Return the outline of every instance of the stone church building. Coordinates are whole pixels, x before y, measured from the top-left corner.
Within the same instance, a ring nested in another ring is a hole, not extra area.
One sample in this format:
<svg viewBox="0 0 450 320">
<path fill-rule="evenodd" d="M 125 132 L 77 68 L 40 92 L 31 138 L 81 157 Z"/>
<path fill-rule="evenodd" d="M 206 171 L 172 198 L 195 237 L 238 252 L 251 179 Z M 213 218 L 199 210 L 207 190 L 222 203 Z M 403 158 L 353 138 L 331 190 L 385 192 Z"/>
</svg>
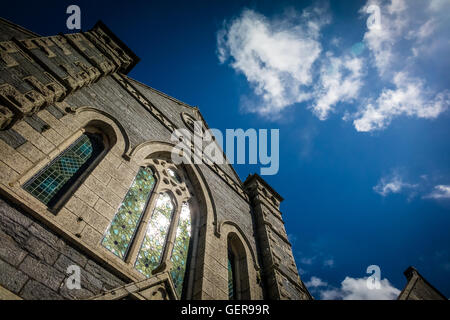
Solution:
<svg viewBox="0 0 450 320">
<path fill-rule="evenodd" d="M 283 198 L 257 174 L 251 175 L 242 183 L 231 165 L 215 163 L 205 156 L 200 164 L 173 164 L 171 154 L 175 143 L 170 137 L 178 128 L 193 133 L 193 123 L 200 122 L 204 129 L 208 128 L 198 108 L 188 105 L 127 76 L 140 59 L 100 21 L 90 31 L 43 37 L 1 18 L 0 20 L 0 299 L 313 299 L 300 279 L 279 208 Z M 421 283 L 422 292 L 431 288 L 415 270 L 410 270 L 409 275 L 415 282 L 402 292 L 404 298 L 428 298 L 416 292 L 417 283 Z"/>
</svg>

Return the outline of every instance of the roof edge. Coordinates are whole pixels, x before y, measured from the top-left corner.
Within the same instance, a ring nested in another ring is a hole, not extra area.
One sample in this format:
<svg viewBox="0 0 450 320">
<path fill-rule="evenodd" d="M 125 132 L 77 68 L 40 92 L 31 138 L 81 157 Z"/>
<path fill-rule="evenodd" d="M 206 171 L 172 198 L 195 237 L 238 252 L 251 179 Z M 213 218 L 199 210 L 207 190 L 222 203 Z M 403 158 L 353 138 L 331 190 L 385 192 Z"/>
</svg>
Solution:
<svg viewBox="0 0 450 320">
<path fill-rule="evenodd" d="M 25 33 L 32 37 L 42 37 L 42 36 L 24 27 L 2 17 L 0 17 L 0 21 L 6 24 L 15 29 Z"/>
</svg>

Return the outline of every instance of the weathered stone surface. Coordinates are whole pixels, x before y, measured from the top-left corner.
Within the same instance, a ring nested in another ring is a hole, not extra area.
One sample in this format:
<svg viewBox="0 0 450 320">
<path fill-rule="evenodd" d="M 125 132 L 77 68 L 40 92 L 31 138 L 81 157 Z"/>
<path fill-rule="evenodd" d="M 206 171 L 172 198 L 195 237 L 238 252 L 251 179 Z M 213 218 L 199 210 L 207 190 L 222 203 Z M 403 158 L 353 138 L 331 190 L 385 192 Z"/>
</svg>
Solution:
<svg viewBox="0 0 450 320">
<path fill-rule="evenodd" d="M 103 287 L 103 281 L 95 277 L 84 269 L 81 269 L 81 287 L 87 290 L 96 294 L 100 293 Z M 67 274 L 68 267 L 73 265 L 77 265 L 76 263 L 65 256 L 61 255 L 56 262 L 54 266 L 55 268 L 64 273 Z M 64 282 L 63 285 L 64 287 Z"/>
<path fill-rule="evenodd" d="M 27 252 L 21 249 L 12 238 L 2 231 L 0 231 L 0 259 L 2 259 L 14 266 L 17 266 L 24 258 L 27 254 Z"/>
<path fill-rule="evenodd" d="M 56 293 L 55 291 L 36 281 L 31 279 L 25 286 L 19 295 L 24 299 L 29 300 L 63 300 L 63 297 Z"/>
<path fill-rule="evenodd" d="M 60 285 L 65 277 L 64 274 L 59 271 L 53 267 L 46 264 L 45 263 L 30 256 L 27 256 L 21 264 L 20 263 L 19 269 L 31 277 L 45 285 L 51 289 L 57 291 Z"/>
<path fill-rule="evenodd" d="M 27 227 L 23 225 L 18 223 L 19 222 L 25 222 L 20 220 L 20 218 L 15 221 L 9 218 L 12 216 L 1 215 L 0 218 L 0 229 L 5 233 L 12 237 L 17 243 L 21 244 L 25 244 L 30 234 L 30 233 L 27 229 Z M 0 214 L 2 213 L 4 212 L 0 212 Z"/>
<path fill-rule="evenodd" d="M 89 260 L 86 265 L 85 270 L 91 274 L 98 279 L 102 279 L 103 282 L 106 289 L 111 289 L 119 286 L 123 284 L 123 281 L 122 281 L 99 265 L 93 261 Z"/>
<path fill-rule="evenodd" d="M 34 256 L 45 262 L 50 265 L 52 265 L 56 260 L 59 254 L 56 250 L 49 246 L 44 242 L 40 240 L 33 236 L 31 236 L 25 245 L 25 249 L 31 253 Z"/>
<path fill-rule="evenodd" d="M 17 211 L 11 207 L 8 203 L 1 199 L 0 200 L 0 216 L 3 216 L 10 219 L 11 220 L 16 223 L 23 226 L 24 228 L 28 228 L 33 222 L 33 220 L 28 217 L 25 216 L 20 214 L 16 214 Z"/>
<path fill-rule="evenodd" d="M 80 267 L 84 267 L 86 264 L 87 260 L 86 256 L 83 255 L 78 251 L 69 245 L 65 245 L 63 250 L 62 251 L 63 255 L 67 256 L 69 258 L 75 262 L 75 264 L 79 265 Z"/>
<path fill-rule="evenodd" d="M 33 223 L 29 228 L 30 233 L 44 242 L 49 246 L 59 252 L 63 249 L 65 245 L 63 240 L 45 227 L 37 223 Z"/>
<path fill-rule="evenodd" d="M 414 267 L 410 266 L 409 268 L 405 270 L 404 274 L 407 279 L 407 283 L 405 287 L 399 295 L 398 300 L 449 300 L 424 278 Z"/>
<path fill-rule="evenodd" d="M 13 267 L 4 261 L 0 260 L 0 284 L 9 290 L 17 294 L 21 289 L 25 283 L 28 279 L 27 275 Z"/>
<path fill-rule="evenodd" d="M 73 300 L 74 299 L 86 299 L 94 295 L 91 291 L 88 290 L 83 288 L 79 289 L 68 289 L 67 286 L 62 286 L 59 292 L 60 295 L 67 299 Z"/>
</svg>

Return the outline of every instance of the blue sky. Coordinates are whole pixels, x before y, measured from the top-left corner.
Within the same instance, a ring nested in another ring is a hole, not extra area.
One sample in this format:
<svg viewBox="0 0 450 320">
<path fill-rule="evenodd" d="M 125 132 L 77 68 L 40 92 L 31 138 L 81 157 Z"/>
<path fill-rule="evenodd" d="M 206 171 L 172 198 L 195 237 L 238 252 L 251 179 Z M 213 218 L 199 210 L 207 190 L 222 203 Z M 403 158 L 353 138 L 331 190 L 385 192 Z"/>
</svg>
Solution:
<svg viewBox="0 0 450 320">
<path fill-rule="evenodd" d="M 355 298 L 394 298 L 406 283 L 402 272 L 412 264 L 446 296 L 450 296 L 450 158 L 449 93 L 450 41 L 445 31 L 449 29 L 450 0 L 416 1 L 231 1 L 173 2 L 155 3 L 147 1 L 125 3 L 45 1 L 49 5 L 17 1 L 14 6 L 4 8 L 1 16 L 43 35 L 65 32 L 66 9 L 69 4 L 78 3 L 82 10 L 82 29 L 90 29 L 98 19 L 102 20 L 143 59 L 129 75 L 134 78 L 192 105 L 198 106 L 210 127 L 222 130 L 229 128 L 280 128 L 280 169 L 277 175 L 263 177 L 286 199 L 281 206 L 300 274 L 316 298 L 344 299 Z M 381 269 L 382 289 L 368 291 L 365 285 L 366 267 L 377 264 Z M 368 24 L 369 13 L 365 10 L 372 5 L 380 7 L 380 23 Z M 243 181 L 249 173 L 259 171 L 256 165 L 234 165 Z"/>
</svg>

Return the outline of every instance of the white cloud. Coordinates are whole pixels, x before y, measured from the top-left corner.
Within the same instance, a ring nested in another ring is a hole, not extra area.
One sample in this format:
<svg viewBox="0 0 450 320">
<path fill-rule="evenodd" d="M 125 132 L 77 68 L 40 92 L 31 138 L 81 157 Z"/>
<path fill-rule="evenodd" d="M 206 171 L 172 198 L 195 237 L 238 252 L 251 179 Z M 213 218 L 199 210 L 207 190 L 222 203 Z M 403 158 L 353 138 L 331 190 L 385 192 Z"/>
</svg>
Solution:
<svg viewBox="0 0 450 320">
<path fill-rule="evenodd" d="M 428 9 L 431 11 L 437 12 L 441 12 L 445 14 L 446 11 L 447 13 L 449 12 L 444 10 L 450 10 L 450 1 L 448 0 L 431 0 L 430 2 L 429 0 L 429 5 Z"/>
<path fill-rule="evenodd" d="M 446 110 L 450 102 L 450 95 L 447 90 L 434 96 L 428 89 L 424 88 L 423 80 L 412 78 L 401 71 L 394 76 L 393 82 L 396 88 L 392 89 L 384 89 L 374 104 L 370 104 L 357 114 L 358 118 L 353 121 L 356 130 L 364 132 L 380 129 L 384 129 L 391 122 L 394 117 L 404 114 L 408 116 L 415 116 L 421 118 L 433 119 Z"/>
<path fill-rule="evenodd" d="M 432 192 L 425 196 L 424 197 L 424 198 L 441 199 L 450 199 L 450 185 L 438 185 L 436 186 L 435 186 Z"/>
<path fill-rule="evenodd" d="M 435 57 L 444 57 L 450 55 L 450 44 L 447 31 L 450 25 L 447 13 L 450 8 L 450 0 L 415 1 L 397 0 L 368 0 L 361 10 L 361 28 L 367 28 L 362 40 L 355 45 L 363 49 L 357 52 L 343 48 L 341 35 L 330 34 L 326 45 L 322 38 L 323 29 L 331 20 L 327 8 L 309 7 L 300 14 L 290 11 L 277 18 L 268 18 L 252 10 L 244 10 L 241 15 L 227 23 L 217 34 L 217 52 L 220 63 L 228 62 L 235 71 L 244 75 L 252 88 L 252 94 L 241 98 L 241 106 L 246 111 L 277 119 L 286 108 L 297 103 L 306 102 L 314 114 L 321 120 L 326 120 L 332 113 L 343 112 L 343 120 L 352 120 L 356 131 L 367 132 L 385 129 L 396 117 L 405 116 L 426 119 L 435 119 L 450 106 L 450 90 L 443 90 L 439 79 L 430 77 L 429 70 L 421 69 L 425 62 L 436 61 Z M 370 15 L 366 10 L 374 4 L 380 8 L 380 28 L 367 27 L 365 21 Z M 329 51 L 323 54 L 323 47 L 329 44 Z"/>
<path fill-rule="evenodd" d="M 374 191 L 384 197 L 392 193 L 400 193 L 406 189 L 409 191 L 419 186 L 416 184 L 412 184 L 404 182 L 401 176 L 396 172 L 392 174 L 381 178 L 377 185 L 373 187 Z"/>
<path fill-rule="evenodd" d="M 311 288 L 315 288 L 325 286 L 329 285 L 328 284 L 320 279 L 320 278 L 313 276 L 312 276 L 310 280 L 307 282 L 305 282 L 306 287 Z"/>
<path fill-rule="evenodd" d="M 381 12 L 381 28 L 369 28 L 364 36 L 364 40 L 371 53 L 376 68 L 382 80 L 387 82 L 375 102 L 370 102 L 362 106 L 356 114 L 353 123 L 357 131 L 364 132 L 385 129 L 391 122 L 393 118 L 403 115 L 427 119 L 434 119 L 447 109 L 450 103 L 450 94 L 448 90 L 440 92 L 431 89 L 423 78 L 415 74 L 417 62 L 423 52 L 430 54 L 430 49 L 439 46 L 429 44 L 431 36 L 443 23 L 437 12 L 429 8 L 441 7 L 443 3 L 409 2 L 402 0 L 381 1 L 375 0 L 369 0 L 362 9 L 363 13 L 369 5 L 377 5 Z M 448 40 L 446 41 L 447 51 L 449 50 Z M 440 39 L 438 34 L 435 39 Z"/>
<path fill-rule="evenodd" d="M 320 292 L 321 299 L 328 300 L 392 300 L 397 298 L 401 291 L 391 285 L 387 278 L 380 280 L 380 289 L 369 289 L 367 285 L 367 278 L 356 278 L 346 277 L 341 283 L 341 288 L 333 288 L 324 290 Z"/>
<path fill-rule="evenodd" d="M 340 102 L 351 102 L 358 97 L 359 91 L 363 84 L 362 77 L 363 59 L 353 56 L 333 57 L 330 52 L 328 59 L 322 66 L 320 73 L 320 80 L 315 88 L 314 93 L 315 101 L 312 107 L 313 110 L 320 120 L 325 120 L 336 104 Z"/>
<path fill-rule="evenodd" d="M 263 115 L 274 114 L 295 103 L 304 101 L 311 96 L 304 87 L 310 85 L 313 77 L 312 72 L 313 65 L 319 57 L 322 47 L 319 41 L 320 30 L 329 20 L 326 11 L 318 8 L 305 9 L 301 16 L 291 13 L 281 19 L 270 20 L 252 10 L 244 10 L 240 16 L 232 21 L 223 29 L 218 32 L 217 40 L 219 61 L 223 63 L 229 59 L 233 69 L 245 75 L 248 81 L 253 87 L 254 93 L 260 98 L 259 105 L 250 105 L 245 107 L 251 112 L 256 112 Z"/>
<path fill-rule="evenodd" d="M 388 4 L 382 5 L 381 1 L 373 0 L 369 0 L 361 10 L 361 12 L 365 14 L 368 7 L 372 5 L 377 5 L 380 9 L 381 24 L 379 28 L 370 28 L 364 35 L 364 40 L 367 46 L 371 50 L 375 64 L 380 74 L 383 75 L 387 72 L 397 56 L 394 52 L 396 42 L 401 38 L 402 33 L 405 29 L 408 23 L 408 17 L 406 13 L 406 4 L 404 0 L 392 0 L 392 2 Z"/>
</svg>

